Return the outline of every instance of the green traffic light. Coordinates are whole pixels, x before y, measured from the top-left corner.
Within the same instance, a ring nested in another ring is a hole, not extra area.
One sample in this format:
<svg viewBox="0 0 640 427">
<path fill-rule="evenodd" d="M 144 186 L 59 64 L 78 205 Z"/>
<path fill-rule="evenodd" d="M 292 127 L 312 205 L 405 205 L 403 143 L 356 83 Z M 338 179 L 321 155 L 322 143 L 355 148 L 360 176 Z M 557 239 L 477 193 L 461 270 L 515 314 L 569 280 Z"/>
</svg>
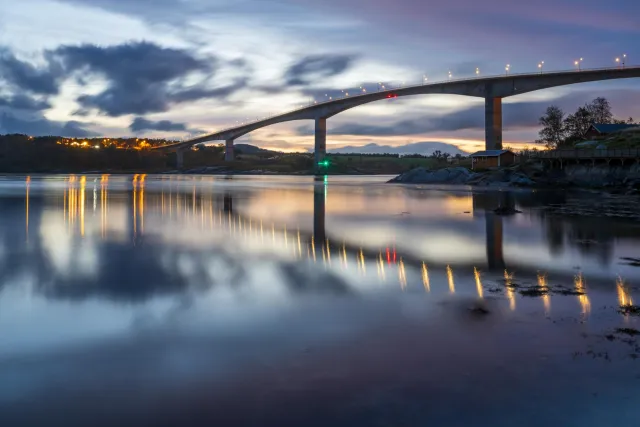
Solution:
<svg viewBox="0 0 640 427">
<path fill-rule="evenodd" d="M 325 160 L 318 163 L 319 166 L 328 167 L 330 164 L 328 160 Z"/>
</svg>

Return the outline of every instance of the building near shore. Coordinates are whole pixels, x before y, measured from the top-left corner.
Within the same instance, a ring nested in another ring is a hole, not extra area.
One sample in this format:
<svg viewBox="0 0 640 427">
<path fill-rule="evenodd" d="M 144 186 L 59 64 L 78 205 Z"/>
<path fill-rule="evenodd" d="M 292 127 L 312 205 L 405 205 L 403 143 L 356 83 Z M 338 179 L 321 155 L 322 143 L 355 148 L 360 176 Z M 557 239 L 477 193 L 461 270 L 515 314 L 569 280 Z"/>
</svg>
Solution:
<svg viewBox="0 0 640 427">
<path fill-rule="evenodd" d="M 484 150 L 486 151 L 481 151 L 471 154 L 472 164 L 472 170 L 481 169 L 494 168 L 498 167 L 509 166 L 515 163 L 516 159 L 516 154 L 509 150 Z"/>
<path fill-rule="evenodd" d="M 590 139 L 601 137 L 618 132 L 626 130 L 632 128 L 640 128 L 640 126 L 636 124 L 601 124 L 593 123 L 586 132 L 584 136 L 585 138 Z"/>
</svg>

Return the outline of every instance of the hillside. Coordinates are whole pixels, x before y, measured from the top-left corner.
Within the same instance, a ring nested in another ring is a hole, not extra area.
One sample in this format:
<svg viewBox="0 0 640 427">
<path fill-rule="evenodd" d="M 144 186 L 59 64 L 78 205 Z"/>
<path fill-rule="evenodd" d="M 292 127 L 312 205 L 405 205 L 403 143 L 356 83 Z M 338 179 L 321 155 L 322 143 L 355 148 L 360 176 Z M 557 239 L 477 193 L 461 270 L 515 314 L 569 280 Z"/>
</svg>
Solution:
<svg viewBox="0 0 640 427">
<path fill-rule="evenodd" d="M 431 141 L 419 142 L 398 146 L 381 145 L 373 143 L 362 146 L 347 146 L 338 148 L 328 149 L 328 153 L 341 154 L 392 154 L 405 155 L 418 154 L 428 156 L 439 150 L 443 153 L 447 153 L 453 156 L 460 154 L 465 156 L 470 154 L 461 150 L 456 145 L 441 142 Z"/>
</svg>

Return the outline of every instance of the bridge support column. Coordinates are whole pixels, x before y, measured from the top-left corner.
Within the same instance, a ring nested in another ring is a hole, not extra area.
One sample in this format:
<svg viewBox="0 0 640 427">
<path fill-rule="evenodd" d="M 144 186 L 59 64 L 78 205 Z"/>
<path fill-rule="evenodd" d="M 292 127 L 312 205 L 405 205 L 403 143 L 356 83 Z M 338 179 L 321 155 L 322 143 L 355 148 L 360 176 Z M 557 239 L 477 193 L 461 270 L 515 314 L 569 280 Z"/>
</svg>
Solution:
<svg viewBox="0 0 640 427">
<path fill-rule="evenodd" d="M 225 141 L 225 161 L 229 162 L 235 160 L 234 147 L 234 139 L 230 139 Z"/>
<path fill-rule="evenodd" d="M 178 170 L 180 170 L 184 168 L 184 150 L 180 149 L 179 148 L 176 152 L 176 166 Z"/>
<path fill-rule="evenodd" d="M 316 118 L 315 121 L 315 141 L 314 156 L 315 164 L 314 169 L 316 174 L 323 174 L 323 166 L 320 164 L 325 160 L 326 154 L 326 143 L 327 129 L 326 118 Z"/>
<path fill-rule="evenodd" d="M 502 149 L 502 98 L 496 97 L 487 97 L 485 100 L 485 145 L 486 150 L 498 150 Z"/>
</svg>

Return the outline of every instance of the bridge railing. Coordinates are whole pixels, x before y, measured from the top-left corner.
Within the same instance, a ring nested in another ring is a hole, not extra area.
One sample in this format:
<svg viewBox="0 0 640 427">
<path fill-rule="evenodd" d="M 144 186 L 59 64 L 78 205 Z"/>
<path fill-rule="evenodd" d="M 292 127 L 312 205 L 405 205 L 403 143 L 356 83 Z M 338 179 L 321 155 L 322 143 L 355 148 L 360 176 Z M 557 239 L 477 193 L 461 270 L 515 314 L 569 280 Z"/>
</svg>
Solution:
<svg viewBox="0 0 640 427">
<path fill-rule="evenodd" d="M 317 101 L 283 112 L 263 117 L 234 126 L 208 133 L 199 137 L 181 142 L 188 142 L 209 135 L 213 135 L 234 130 L 238 130 L 254 124 L 266 121 L 273 118 L 304 111 L 312 107 L 334 103 L 339 100 L 350 99 L 356 99 L 369 96 L 374 93 L 389 93 L 401 89 L 409 89 L 452 82 L 451 83 L 469 82 L 497 78 L 549 75 L 606 71 L 635 69 L 640 68 L 640 66 L 623 66 L 596 68 L 568 69 L 542 72 L 516 73 L 508 73 L 484 76 L 477 76 L 462 78 L 454 78 L 430 82 L 423 81 L 417 84 L 403 85 L 398 85 L 382 90 L 371 91 L 364 93 L 360 93 L 350 96 L 344 96 L 328 100 Z"/>
</svg>

